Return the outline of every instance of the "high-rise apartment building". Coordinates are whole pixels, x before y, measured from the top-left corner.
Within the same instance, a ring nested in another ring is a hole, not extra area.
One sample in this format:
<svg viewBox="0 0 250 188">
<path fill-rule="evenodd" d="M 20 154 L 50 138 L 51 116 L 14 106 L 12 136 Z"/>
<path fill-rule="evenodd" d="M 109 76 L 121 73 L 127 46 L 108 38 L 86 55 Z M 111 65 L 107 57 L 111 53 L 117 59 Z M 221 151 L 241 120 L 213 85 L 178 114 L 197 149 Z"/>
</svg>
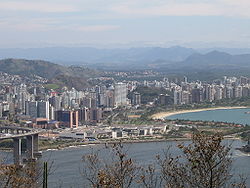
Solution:
<svg viewBox="0 0 250 188">
<path fill-rule="evenodd" d="M 159 99 L 159 104 L 162 105 L 167 105 L 171 104 L 171 99 L 169 95 L 165 94 L 160 94 Z"/>
<path fill-rule="evenodd" d="M 42 118 L 50 119 L 49 112 L 49 102 L 47 101 L 38 101 L 37 104 L 37 117 Z"/>
<path fill-rule="evenodd" d="M 116 83 L 114 89 L 114 94 L 115 98 L 114 96 L 115 105 L 116 107 L 120 106 L 124 106 L 127 105 L 127 87 L 126 83 Z"/>
<path fill-rule="evenodd" d="M 30 116 L 31 118 L 35 118 L 39 117 L 37 115 L 37 101 L 26 101 L 25 104 L 25 114 Z"/>
<path fill-rule="evenodd" d="M 182 100 L 182 91 L 176 90 L 174 92 L 174 104 L 177 105 L 181 104 Z"/>
<path fill-rule="evenodd" d="M 93 122 L 99 122 L 102 118 L 102 109 L 100 108 L 93 108 L 88 112 L 90 112 L 90 116 L 88 117 L 90 117 L 90 121 Z"/>
<path fill-rule="evenodd" d="M 0 103 L 0 118 L 2 118 L 2 116 L 3 108 L 2 103 Z"/>
<path fill-rule="evenodd" d="M 181 103 L 182 104 L 190 104 L 191 100 L 191 96 L 190 92 L 186 91 L 182 91 L 181 98 L 182 96 Z"/>
<path fill-rule="evenodd" d="M 49 100 L 51 105 L 54 107 L 55 111 L 61 110 L 62 106 L 61 97 L 59 96 L 52 96 Z"/>
<path fill-rule="evenodd" d="M 47 101 L 26 101 L 25 104 L 25 114 L 28 115 L 32 118 L 43 118 L 50 119 L 49 104 L 49 102 Z"/>
<path fill-rule="evenodd" d="M 88 122 L 90 118 L 89 108 L 84 107 L 84 108 L 79 109 L 78 111 L 79 117 L 79 121 L 84 122 Z"/>
<path fill-rule="evenodd" d="M 203 89 L 201 88 L 196 88 L 192 90 L 192 102 L 195 103 L 199 103 L 203 101 Z"/>
<path fill-rule="evenodd" d="M 136 92 L 134 92 L 132 96 L 132 105 L 141 105 L 141 97 L 140 93 Z"/>
</svg>

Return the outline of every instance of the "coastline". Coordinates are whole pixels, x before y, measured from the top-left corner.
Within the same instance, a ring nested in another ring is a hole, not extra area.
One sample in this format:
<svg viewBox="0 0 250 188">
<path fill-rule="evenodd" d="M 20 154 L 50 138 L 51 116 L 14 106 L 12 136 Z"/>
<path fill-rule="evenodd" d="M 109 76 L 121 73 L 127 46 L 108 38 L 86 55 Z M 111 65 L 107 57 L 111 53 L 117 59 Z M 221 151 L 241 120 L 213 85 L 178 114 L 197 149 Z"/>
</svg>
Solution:
<svg viewBox="0 0 250 188">
<path fill-rule="evenodd" d="M 73 147 L 77 147 L 93 145 L 102 145 L 119 143 L 121 141 L 124 143 L 138 143 L 157 142 L 178 141 L 182 141 L 191 140 L 191 138 L 185 137 L 172 137 L 168 138 L 157 138 L 137 139 L 129 139 L 101 140 L 92 141 L 68 143 L 60 144 L 59 145 L 55 144 L 50 144 L 40 147 L 40 151 L 53 150 L 61 150 L 67 148 Z M 151 118 L 157 120 L 157 119 L 161 119 L 163 120 L 168 117 L 173 115 L 180 114 L 188 113 L 205 111 L 220 110 L 241 109 L 245 109 L 250 107 L 246 106 L 230 106 L 226 107 L 218 107 L 206 108 L 183 110 L 169 111 L 157 113 L 152 115 Z M 230 139 L 236 140 L 240 139 L 236 137 L 231 135 L 225 136 L 226 139 Z M 0 148 L 0 151 L 10 151 L 13 149 L 9 148 Z"/>
<path fill-rule="evenodd" d="M 116 144 L 121 142 L 125 144 L 143 143 L 158 142 L 178 142 L 191 141 L 191 138 L 187 137 L 178 137 L 174 138 L 158 138 L 142 139 L 128 140 L 130 139 L 105 140 L 89 142 L 84 142 L 76 144 L 77 143 L 73 143 L 66 145 L 56 146 L 50 145 L 42 147 L 38 150 L 43 152 L 46 151 L 51 151 L 62 150 L 70 148 L 77 148 L 85 146 L 102 145 Z M 223 137 L 225 138 L 223 139 L 232 140 L 241 140 L 241 139 L 232 135 L 228 135 Z M 12 152 L 13 149 L 11 148 L 0 148 L 0 153 L 1 151 L 6 152 Z"/>
<path fill-rule="evenodd" d="M 139 140 L 141 139 L 135 140 L 137 139 L 133 140 L 124 139 L 118 140 L 120 139 L 112 140 L 105 140 L 97 141 L 87 142 L 83 142 L 79 144 L 71 144 L 66 146 L 64 145 L 57 147 L 52 147 L 50 146 L 41 148 L 40 151 L 55 150 L 61 150 L 69 148 L 76 148 L 84 146 L 101 145 L 117 144 L 121 142 L 125 144 L 142 143 L 158 142 L 162 142 L 175 141 L 175 142 L 182 141 L 186 141 L 191 140 L 191 138 L 183 137 L 178 137 L 176 138 L 166 138 L 168 139 L 160 138 L 155 138 L 145 139 Z"/>
<path fill-rule="evenodd" d="M 198 112 L 204 111 L 219 110 L 223 110 L 236 109 L 240 109 L 249 108 L 245 106 L 238 106 L 236 107 L 221 107 L 205 108 L 189 110 L 180 110 L 174 111 L 160 112 L 152 115 L 151 118 L 155 120 L 159 119 L 163 120 L 167 117 L 174 115 L 187 113 Z"/>
<path fill-rule="evenodd" d="M 98 145 L 102 145 L 117 144 L 121 142 L 125 144 L 141 143 L 160 142 L 164 142 L 173 141 L 178 142 L 183 141 L 187 141 L 191 140 L 191 138 L 183 137 L 177 137 L 175 138 L 158 138 L 140 139 L 136 139 L 132 140 L 126 139 L 107 140 L 103 140 L 87 142 L 78 143 L 74 143 L 63 145 L 58 146 L 52 145 L 42 146 L 44 147 L 39 148 L 39 151 L 43 151 L 58 150 L 63 150 L 69 148 L 76 148 L 86 146 Z M 0 152 L 2 151 L 7 152 L 11 152 L 14 150 L 11 148 L 0 148 Z"/>
<path fill-rule="evenodd" d="M 175 138 L 155 138 L 143 140 L 118 140 L 100 141 L 87 142 L 80 144 L 76 145 L 72 144 L 73 145 L 64 146 L 55 148 L 51 147 L 43 148 L 39 151 L 61 150 L 72 148 L 77 148 L 85 146 L 103 145 L 116 144 L 120 143 L 122 141 L 123 144 L 130 144 L 143 143 L 160 142 L 181 142 L 190 141 L 193 139 L 186 137 L 179 137 Z M 240 138 L 233 136 L 224 136 L 224 139 L 229 140 L 241 140 Z"/>
</svg>

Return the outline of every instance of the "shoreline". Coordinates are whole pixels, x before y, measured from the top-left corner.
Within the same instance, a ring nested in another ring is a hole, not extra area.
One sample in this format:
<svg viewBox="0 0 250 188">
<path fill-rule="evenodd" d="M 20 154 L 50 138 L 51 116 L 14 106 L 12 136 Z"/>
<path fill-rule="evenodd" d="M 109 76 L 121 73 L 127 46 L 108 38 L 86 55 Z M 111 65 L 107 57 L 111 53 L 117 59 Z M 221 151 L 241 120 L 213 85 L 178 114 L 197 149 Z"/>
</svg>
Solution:
<svg viewBox="0 0 250 188">
<path fill-rule="evenodd" d="M 182 137 L 178 138 L 166 138 L 168 139 L 160 138 L 156 138 L 141 140 L 129 140 L 123 139 L 125 140 L 111 140 L 103 141 L 105 140 L 100 141 L 84 142 L 80 144 L 72 144 L 67 146 L 55 147 L 45 147 L 41 149 L 41 151 L 56 150 L 61 150 L 71 148 L 76 148 L 86 146 L 99 145 L 103 145 L 116 144 L 121 142 L 125 144 L 142 143 L 159 142 L 163 142 L 174 141 L 178 142 L 179 141 L 187 141 L 192 139 L 190 138 L 184 137 L 180 138 Z"/>
<path fill-rule="evenodd" d="M 124 144 L 132 144 L 143 143 L 147 143 L 158 142 L 156 143 L 163 142 L 180 142 L 191 141 L 192 139 L 188 137 L 179 137 L 175 138 L 166 138 L 168 139 L 160 138 L 155 138 L 143 140 L 116 140 L 100 141 L 86 142 L 81 144 L 75 145 L 73 144 L 68 146 L 64 146 L 57 148 L 50 147 L 41 149 L 40 151 L 62 150 L 66 149 L 75 148 L 79 148 L 85 146 L 103 145 L 116 144 L 120 143 L 121 142 Z M 228 136 L 224 136 L 224 139 L 229 140 L 241 140 L 240 138 L 230 135 L 226 135 Z"/>
<path fill-rule="evenodd" d="M 40 148 L 39 151 L 43 151 L 58 150 L 62 150 L 70 148 L 76 148 L 85 146 L 100 145 L 116 144 L 121 142 L 125 144 L 142 143 L 158 142 L 162 142 L 175 141 L 175 142 L 182 141 L 186 141 L 191 140 L 191 138 L 185 137 L 179 137 L 175 138 L 166 138 L 168 139 L 160 138 L 153 138 L 142 140 L 144 139 L 126 140 L 127 139 L 122 140 L 116 139 L 118 140 L 106 140 L 87 142 L 77 143 L 79 144 L 73 143 L 68 145 L 54 146 L 48 145 L 47 147 L 45 146 Z M 0 153 L 1 151 L 8 152 L 12 152 L 13 149 L 11 148 L 0 148 Z"/>
<path fill-rule="evenodd" d="M 189 113 L 198 112 L 206 111 L 219 110 L 225 110 L 236 109 L 240 109 L 249 108 L 245 106 L 238 106 L 236 107 L 219 107 L 205 108 L 189 110 L 180 110 L 174 111 L 160 112 L 152 115 L 151 118 L 155 120 L 159 119 L 163 120 L 168 117 L 173 115 Z"/>
<path fill-rule="evenodd" d="M 67 149 L 72 148 L 77 148 L 85 146 L 102 145 L 116 144 L 121 142 L 124 144 L 131 144 L 142 143 L 161 142 L 178 142 L 189 141 L 192 139 L 188 137 L 177 137 L 175 138 L 156 138 L 141 140 L 140 139 L 136 140 L 115 140 L 111 140 L 103 141 L 105 140 L 99 141 L 87 142 L 78 144 L 74 144 L 74 143 L 64 146 L 55 147 L 51 146 L 46 147 L 42 147 L 42 148 L 38 150 L 42 152 L 50 151 L 54 151 Z M 225 138 L 223 139 L 230 140 L 241 140 L 241 139 L 232 135 L 228 135 L 223 137 Z M 6 152 L 12 152 L 13 149 L 11 148 L 0 148 L 0 153 L 1 151 Z"/>
</svg>

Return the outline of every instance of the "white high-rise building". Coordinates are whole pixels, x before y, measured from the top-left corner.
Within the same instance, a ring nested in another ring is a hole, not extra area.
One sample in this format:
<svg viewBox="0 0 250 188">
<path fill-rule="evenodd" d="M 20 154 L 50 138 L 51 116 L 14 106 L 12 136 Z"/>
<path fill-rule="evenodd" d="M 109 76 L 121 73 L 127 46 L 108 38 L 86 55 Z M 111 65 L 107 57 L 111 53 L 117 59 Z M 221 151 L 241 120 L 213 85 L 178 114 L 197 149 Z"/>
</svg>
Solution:
<svg viewBox="0 0 250 188">
<path fill-rule="evenodd" d="M 182 91 L 178 90 L 175 90 L 174 93 L 174 104 L 178 105 L 182 103 Z"/>
<path fill-rule="evenodd" d="M 191 99 L 191 95 L 190 92 L 186 91 L 182 91 L 181 94 L 182 95 L 178 97 L 181 97 L 181 104 L 190 104 Z M 178 102 L 178 99 L 175 99 L 175 102 L 177 100 Z"/>
<path fill-rule="evenodd" d="M 0 103 L 0 118 L 2 118 L 2 116 L 3 108 L 2 103 Z"/>
<path fill-rule="evenodd" d="M 242 89 L 243 91 L 242 86 L 238 86 L 234 88 L 234 93 L 235 91 L 234 96 L 234 97 L 238 98 L 242 97 Z"/>
<path fill-rule="evenodd" d="M 215 86 L 214 90 L 215 89 L 214 99 L 217 100 L 221 100 L 223 97 L 223 88 L 219 87 L 220 86 Z"/>
<path fill-rule="evenodd" d="M 127 105 L 127 87 L 126 83 L 116 83 L 114 89 L 114 102 L 116 107 L 121 106 Z"/>
<path fill-rule="evenodd" d="M 50 120 L 54 120 L 55 118 L 55 110 L 53 106 L 49 105 L 49 118 Z"/>
</svg>

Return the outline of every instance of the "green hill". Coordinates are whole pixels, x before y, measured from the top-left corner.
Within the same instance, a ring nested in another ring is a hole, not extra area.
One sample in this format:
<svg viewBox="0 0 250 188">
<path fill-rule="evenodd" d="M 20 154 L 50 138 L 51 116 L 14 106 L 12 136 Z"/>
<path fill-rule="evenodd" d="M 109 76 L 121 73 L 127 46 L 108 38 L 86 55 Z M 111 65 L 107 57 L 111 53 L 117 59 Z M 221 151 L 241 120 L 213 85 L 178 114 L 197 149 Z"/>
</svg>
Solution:
<svg viewBox="0 0 250 188">
<path fill-rule="evenodd" d="M 99 72 L 78 66 L 72 66 L 68 67 L 60 65 L 46 61 L 38 60 L 15 59 L 2 59 L 4 60 L 0 60 L 0 71 L 5 73 L 18 75 L 30 77 L 29 76 L 37 75 L 41 77 L 46 78 L 48 79 L 50 84 L 57 84 L 60 86 L 74 87 L 78 89 L 84 87 L 88 86 L 87 79 L 91 77 L 94 77 L 100 74 Z"/>
</svg>

